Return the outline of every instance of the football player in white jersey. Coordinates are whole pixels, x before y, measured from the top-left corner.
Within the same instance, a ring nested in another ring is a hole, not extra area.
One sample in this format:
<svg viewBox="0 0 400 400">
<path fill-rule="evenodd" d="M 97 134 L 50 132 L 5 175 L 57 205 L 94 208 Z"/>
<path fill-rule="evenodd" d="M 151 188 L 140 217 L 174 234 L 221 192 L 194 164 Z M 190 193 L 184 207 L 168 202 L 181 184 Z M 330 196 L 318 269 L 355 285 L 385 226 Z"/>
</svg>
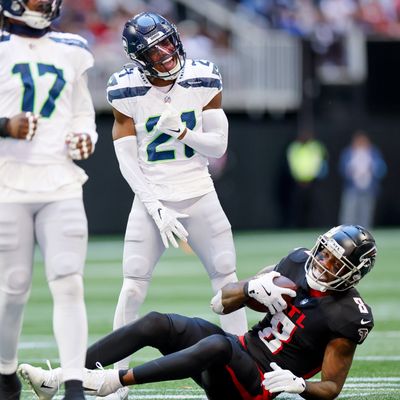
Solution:
<svg viewBox="0 0 400 400">
<path fill-rule="evenodd" d="M 24 307 L 28 299 L 32 280 L 34 246 L 36 241 L 43 255 L 46 275 L 54 304 L 53 323 L 65 385 L 65 400 L 83 400 L 82 371 L 87 343 L 87 319 L 84 299 L 82 278 L 87 246 L 87 222 L 82 197 L 82 186 L 87 177 L 83 170 L 73 163 L 72 159 L 86 159 L 93 151 L 97 137 L 93 104 L 86 84 L 86 70 L 92 66 L 94 61 L 84 39 L 76 35 L 51 31 L 51 22 L 60 15 L 61 0 L 0 0 L 1 33 L 0 38 L 0 155 L 0 399 L 19 399 L 21 386 L 17 376 L 17 347 L 22 324 Z"/>
<path fill-rule="evenodd" d="M 138 318 L 138 311 L 145 298 L 155 265 L 169 244 L 178 248 L 177 238 L 188 242 L 203 264 L 210 278 L 213 291 L 216 292 L 227 283 L 237 281 L 236 270 L 236 256 L 230 224 L 221 206 L 208 170 L 208 157 L 220 158 L 226 151 L 228 139 L 228 121 L 221 106 L 222 96 L 222 80 L 217 68 L 211 61 L 186 59 L 182 44 L 175 26 L 158 14 L 147 12 L 136 15 L 126 23 L 123 32 L 124 49 L 134 63 L 112 75 L 108 83 L 107 98 L 112 107 L 115 119 L 113 130 L 114 145 L 122 174 L 134 192 L 135 197 L 126 230 L 123 260 L 123 282 L 114 319 L 114 330 Z M 243 334 L 248 328 L 244 309 L 233 314 L 221 316 L 221 324 L 224 329 L 234 334 Z M 125 360 L 118 367 L 126 367 L 129 361 Z"/>
</svg>

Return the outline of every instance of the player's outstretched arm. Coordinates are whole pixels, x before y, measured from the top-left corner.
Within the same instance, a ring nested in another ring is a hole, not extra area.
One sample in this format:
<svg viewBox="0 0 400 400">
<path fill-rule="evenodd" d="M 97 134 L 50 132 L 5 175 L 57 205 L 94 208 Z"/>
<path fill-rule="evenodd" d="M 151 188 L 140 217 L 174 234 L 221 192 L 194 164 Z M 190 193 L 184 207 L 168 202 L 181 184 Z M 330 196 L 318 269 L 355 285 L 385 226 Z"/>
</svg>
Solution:
<svg viewBox="0 0 400 400">
<path fill-rule="evenodd" d="M 321 381 L 317 382 L 305 381 L 303 378 L 295 376 L 291 371 L 282 369 L 275 363 L 271 363 L 272 371 L 264 374 L 264 379 L 262 383 L 267 390 L 272 393 L 278 393 L 283 392 L 300 394 L 303 398 L 313 400 L 332 400 L 339 396 L 344 384 L 351 366 L 356 348 L 356 344 L 348 339 L 342 338 L 332 339 L 325 351 L 321 374 Z"/>
<path fill-rule="evenodd" d="M 178 213 L 166 207 L 158 200 L 148 184 L 138 162 L 138 148 L 136 136 L 136 131 L 133 119 L 127 116 L 114 109 L 113 110 L 115 119 L 113 129 L 114 146 L 121 172 L 133 191 L 139 198 L 146 208 L 149 214 L 151 215 L 160 231 L 161 238 L 165 247 L 168 248 L 170 243 L 177 248 L 178 246 L 175 236 L 184 241 L 187 241 L 188 232 L 178 220 L 178 218 L 186 218 L 188 215 Z"/>
</svg>

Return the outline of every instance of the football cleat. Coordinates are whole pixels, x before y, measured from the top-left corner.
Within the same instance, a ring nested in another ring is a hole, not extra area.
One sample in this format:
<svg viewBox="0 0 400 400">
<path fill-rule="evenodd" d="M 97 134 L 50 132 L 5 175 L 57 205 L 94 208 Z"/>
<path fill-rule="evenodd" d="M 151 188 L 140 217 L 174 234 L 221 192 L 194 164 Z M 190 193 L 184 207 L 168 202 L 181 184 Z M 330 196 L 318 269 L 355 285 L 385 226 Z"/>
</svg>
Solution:
<svg viewBox="0 0 400 400">
<path fill-rule="evenodd" d="M 49 370 L 45 370 L 40 367 L 35 367 L 31 365 L 27 364 L 21 364 L 18 368 L 18 373 L 21 378 L 29 385 L 36 394 L 40 400 L 51 400 L 58 391 L 61 383 L 61 368 L 51 369 L 50 363 L 48 362 Z"/>
<path fill-rule="evenodd" d="M 96 400 L 126 400 L 128 399 L 129 391 L 128 387 L 123 387 L 119 389 L 116 392 L 111 394 L 104 397 L 96 397 Z"/>
<path fill-rule="evenodd" d="M 114 369 L 103 369 L 100 364 L 96 365 L 101 369 L 94 370 L 85 369 L 83 377 L 83 387 L 85 394 L 95 396 L 104 397 L 115 393 L 119 389 L 124 388 L 120 382 L 119 377 L 119 371 Z"/>
</svg>

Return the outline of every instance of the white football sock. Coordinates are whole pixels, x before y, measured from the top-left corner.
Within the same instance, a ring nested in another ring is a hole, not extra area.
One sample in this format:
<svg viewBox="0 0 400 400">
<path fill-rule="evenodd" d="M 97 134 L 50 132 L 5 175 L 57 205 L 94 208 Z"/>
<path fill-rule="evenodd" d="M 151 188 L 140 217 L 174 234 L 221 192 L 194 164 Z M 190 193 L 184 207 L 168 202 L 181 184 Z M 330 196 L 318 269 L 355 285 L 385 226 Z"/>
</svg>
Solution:
<svg viewBox="0 0 400 400">
<path fill-rule="evenodd" d="M 87 338 L 88 334 L 86 310 L 84 300 L 83 281 L 80 275 L 75 274 L 49 282 L 49 287 L 52 293 L 54 305 L 53 316 L 53 327 L 55 336 L 58 346 L 61 366 L 63 370 L 63 381 L 72 380 L 82 380 L 87 347 Z"/>
<path fill-rule="evenodd" d="M 147 293 L 149 285 L 148 281 L 129 279 L 125 278 L 120 293 L 114 317 L 113 330 L 117 329 L 125 325 L 138 319 L 139 315 L 139 309 L 142 304 L 143 303 Z M 128 357 L 115 364 L 115 368 L 120 369 L 128 369 L 130 357 Z"/>
</svg>

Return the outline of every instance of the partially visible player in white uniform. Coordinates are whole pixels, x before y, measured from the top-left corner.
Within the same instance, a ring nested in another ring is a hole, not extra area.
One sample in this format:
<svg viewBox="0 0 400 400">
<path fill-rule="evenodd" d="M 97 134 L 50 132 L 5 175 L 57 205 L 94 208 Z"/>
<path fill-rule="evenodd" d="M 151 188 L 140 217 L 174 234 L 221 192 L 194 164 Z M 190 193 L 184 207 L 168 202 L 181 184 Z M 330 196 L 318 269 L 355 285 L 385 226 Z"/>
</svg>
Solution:
<svg viewBox="0 0 400 400">
<path fill-rule="evenodd" d="M 177 238 L 187 241 L 203 263 L 211 280 L 212 288 L 215 293 L 229 282 L 237 281 L 236 270 L 236 256 L 230 224 L 221 206 L 207 167 L 207 157 L 220 158 L 226 151 L 228 139 L 228 121 L 221 106 L 222 96 L 222 81 L 217 67 L 210 61 L 185 59 L 185 54 L 176 27 L 157 13 L 140 13 L 124 24 L 123 39 L 125 50 L 134 63 L 113 75 L 109 81 L 107 91 L 108 100 L 112 106 L 115 119 L 113 130 L 114 145 L 122 174 L 136 195 L 126 228 L 123 262 L 124 279 L 115 314 L 114 329 L 118 328 L 138 318 L 138 311 L 146 296 L 154 267 L 169 244 L 178 247 Z M 247 329 L 245 310 L 240 310 L 235 313 L 221 317 L 221 326 L 230 333 L 243 334 Z M 129 361 L 125 360 L 118 366 L 124 369 Z"/>
<path fill-rule="evenodd" d="M 51 31 L 50 24 L 60 13 L 61 0 L 0 0 L 1 10 L 0 57 L 0 306 L 0 399 L 19 399 L 21 386 L 17 376 L 17 349 L 23 318 L 23 310 L 29 296 L 32 278 L 34 245 L 36 241 L 43 255 L 46 275 L 53 300 L 53 328 L 58 347 L 65 386 L 65 400 L 83 400 L 82 375 L 87 344 L 87 322 L 82 279 L 87 247 L 87 222 L 82 197 L 82 186 L 87 177 L 83 170 L 73 163 L 72 159 L 86 159 L 93 151 L 97 137 L 93 104 L 86 84 L 86 71 L 95 63 L 85 41 L 81 36 Z"/>
</svg>

